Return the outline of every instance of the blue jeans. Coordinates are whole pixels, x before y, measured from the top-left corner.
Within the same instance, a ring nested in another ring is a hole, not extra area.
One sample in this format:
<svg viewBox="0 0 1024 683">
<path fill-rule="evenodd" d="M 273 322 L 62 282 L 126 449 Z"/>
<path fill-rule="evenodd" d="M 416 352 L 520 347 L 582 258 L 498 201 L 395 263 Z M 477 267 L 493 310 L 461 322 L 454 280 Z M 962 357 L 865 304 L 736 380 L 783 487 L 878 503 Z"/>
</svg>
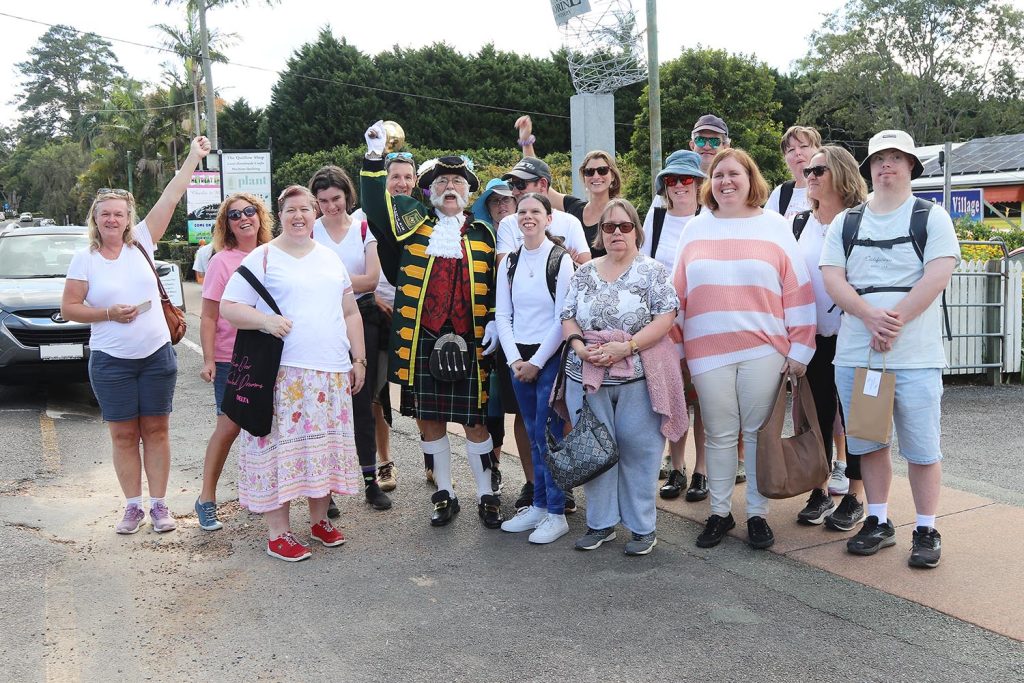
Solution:
<svg viewBox="0 0 1024 683">
<path fill-rule="evenodd" d="M 230 374 L 231 366 L 231 362 L 215 362 L 216 373 L 213 381 L 216 413 L 218 416 L 224 414 L 221 407 L 226 389 L 228 375 Z"/>
<path fill-rule="evenodd" d="M 547 510 L 549 514 L 564 514 L 565 498 L 564 493 L 553 479 L 546 463 L 545 456 L 547 451 L 546 434 L 547 419 L 551 417 L 551 430 L 556 440 L 561 443 L 563 437 L 564 421 L 550 410 L 548 400 L 560 366 L 560 360 L 557 356 L 547 362 L 538 374 L 535 382 L 521 382 L 512 375 L 512 384 L 530 441 L 534 476 L 534 494 L 533 505 L 538 508 Z"/>
</svg>

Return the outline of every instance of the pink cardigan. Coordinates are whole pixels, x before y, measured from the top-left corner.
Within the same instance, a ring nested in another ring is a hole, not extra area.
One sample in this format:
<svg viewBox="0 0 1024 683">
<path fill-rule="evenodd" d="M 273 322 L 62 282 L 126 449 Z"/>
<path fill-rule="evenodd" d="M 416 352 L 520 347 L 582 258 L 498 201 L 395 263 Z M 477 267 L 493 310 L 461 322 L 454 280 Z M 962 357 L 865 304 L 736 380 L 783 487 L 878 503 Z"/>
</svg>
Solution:
<svg viewBox="0 0 1024 683">
<path fill-rule="evenodd" d="M 661 418 L 661 433 L 670 441 L 677 441 L 684 435 L 689 427 L 688 414 L 680 365 L 674 345 L 666 335 L 653 346 L 640 352 L 652 408 Z M 603 382 L 605 369 L 581 359 L 583 385 L 586 393 L 595 393 Z M 622 330 L 606 330 L 602 331 L 588 331 L 583 334 L 586 343 L 628 342 L 633 336 Z M 624 379 L 631 377 L 633 370 L 631 357 L 626 357 L 608 368 L 610 377 Z M 568 421 L 568 412 L 565 404 L 563 383 L 561 391 L 557 393 L 553 390 L 550 402 L 556 413 Z"/>
</svg>

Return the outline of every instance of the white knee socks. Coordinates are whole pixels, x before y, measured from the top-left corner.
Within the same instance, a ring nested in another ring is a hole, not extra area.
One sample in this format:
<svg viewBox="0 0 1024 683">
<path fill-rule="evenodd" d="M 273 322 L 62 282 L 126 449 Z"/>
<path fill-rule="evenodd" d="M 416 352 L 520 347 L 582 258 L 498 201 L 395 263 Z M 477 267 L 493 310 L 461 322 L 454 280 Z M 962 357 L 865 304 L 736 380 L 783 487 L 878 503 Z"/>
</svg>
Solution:
<svg viewBox="0 0 1024 683">
<path fill-rule="evenodd" d="M 489 472 L 484 469 L 481 456 L 491 454 L 493 450 L 493 442 L 489 435 L 484 442 L 477 443 L 467 440 L 467 458 L 477 484 L 477 497 L 479 502 L 480 497 L 484 495 L 491 495 L 493 492 L 491 485 L 491 478 Z"/>
<path fill-rule="evenodd" d="M 451 467 L 451 451 L 448 436 L 446 435 L 434 441 L 421 441 L 421 447 L 424 454 L 433 456 L 433 468 L 434 478 L 439 490 L 446 490 L 453 498 L 455 495 L 452 484 Z"/>
</svg>

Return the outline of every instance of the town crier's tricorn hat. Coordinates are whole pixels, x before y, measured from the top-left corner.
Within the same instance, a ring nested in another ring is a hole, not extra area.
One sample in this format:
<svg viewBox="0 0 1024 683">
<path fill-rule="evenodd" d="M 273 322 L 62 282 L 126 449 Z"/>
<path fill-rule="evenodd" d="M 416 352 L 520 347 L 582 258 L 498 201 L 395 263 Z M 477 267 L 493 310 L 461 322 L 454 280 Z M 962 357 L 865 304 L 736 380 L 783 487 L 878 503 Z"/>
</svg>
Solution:
<svg viewBox="0 0 1024 683">
<path fill-rule="evenodd" d="M 463 177 L 469 184 L 470 192 L 476 192 L 479 186 L 479 181 L 472 169 L 472 164 L 468 158 L 457 156 L 445 156 L 437 159 L 435 163 L 427 162 L 421 167 L 422 171 L 418 181 L 419 188 L 424 190 L 428 189 L 437 177 L 445 175 L 457 175 Z"/>
</svg>

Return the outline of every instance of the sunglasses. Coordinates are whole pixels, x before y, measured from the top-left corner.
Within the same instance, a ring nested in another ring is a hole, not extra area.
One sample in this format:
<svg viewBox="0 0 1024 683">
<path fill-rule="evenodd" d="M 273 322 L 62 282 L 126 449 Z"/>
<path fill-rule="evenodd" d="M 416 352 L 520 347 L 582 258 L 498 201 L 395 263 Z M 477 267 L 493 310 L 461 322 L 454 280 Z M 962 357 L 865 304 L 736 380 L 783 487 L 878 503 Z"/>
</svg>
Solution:
<svg viewBox="0 0 1024 683">
<path fill-rule="evenodd" d="M 610 170 L 609 166 L 598 166 L 600 167 L 586 168 L 583 171 L 584 176 L 589 177 L 593 177 L 595 173 L 603 177 L 607 175 Z"/>
<path fill-rule="evenodd" d="M 805 178 L 809 178 L 812 174 L 818 178 L 822 177 L 824 173 L 828 170 L 828 167 L 824 165 L 816 165 L 818 166 L 808 167 L 802 169 L 802 173 Z"/>
<path fill-rule="evenodd" d="M 718 149 L 722 142 L 722 138 L 718 137 L 712 137 L 698 136 L 693 139 L 696 146 L 702 148 L 709 145 L 712 149 Z"/>
<path fill-rule="evenodd" d="M 398 159 L 411 161 L 413 157 L 412 153 L 408 152 L 390 152 L 385 157 L 385 162 L 388 163 Z"/>
<path fill-rule="evenodd" d="M 627 234 L 633 231 L 635 226 L 633 222 L 628 221 L 624 222 L 605 222 L 601 224 L 601 228 L 604 233 L 609 234 L 614 233 L 616 229 L 619 229 L 622 234 Z"/>
<path fill-rule="evenodd" d="M 115 188 L 99 188 L 96 193 L 97 196 L 108 194 L 112 194 L 117 196 L 131 198 L 132 194 L 125 189 Z"/>
<path fill-rule="evenodd" d="M 228 210 L 226 214 L 228 219 L 234 221 L 240 220 L 243 215 L 250 218 L 256 215 L 257 211 L 255 207 L 251 205 L 241 210 L 235 209 Z"/>
<path fill-rule="evenodd" d="M 535 182 L 540 179 L 525 180 L 513 177 L 508 179 L 505 181 L 509 186 L 511 188 L 518 191 L 525 191 L 527 185 Z"/>
<path fill-rule="evenodd" d="M 692 176 L 667 175 L 663 177 L 664 183 L 667 187 L 673 187 L 679 184 L 685 186 L 693 185 L 696 179 Z"/>
</svg>

